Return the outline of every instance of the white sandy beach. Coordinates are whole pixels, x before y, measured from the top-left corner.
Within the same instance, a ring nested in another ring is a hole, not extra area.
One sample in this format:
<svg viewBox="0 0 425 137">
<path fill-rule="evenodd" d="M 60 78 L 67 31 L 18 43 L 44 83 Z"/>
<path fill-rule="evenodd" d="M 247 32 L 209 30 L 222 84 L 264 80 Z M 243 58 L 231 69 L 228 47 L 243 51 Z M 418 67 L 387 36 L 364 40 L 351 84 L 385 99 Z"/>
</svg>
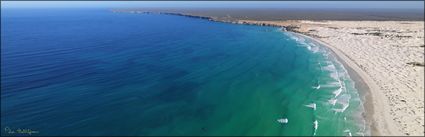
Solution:
<svg viewBox="0 0 425 137">
<path fill-rule="evenodd" d="M 379 135 L 424 135 L 424 66 L 419 66 L 409 65 L 408 63 L 415 62 L 424 63 L 424 46 L 424 22 L 368 21 L 333 21 L 323 26 L 309 27 L 309 31 L 320 39 L 335 49 L 340 51 L 365 72 L 368 78 L 362 79 L 372 79 L 366 81 L 370 88 L 375 112 L 373 118 L 375 121 L 376 130 Z M 316 22 L 304 22 L 308 24 L 313 24 Z"/>
<path fill-rule="evenodd" d="M 424 67 L 411 64 L 416 62 L 423 65 L 424 61 L 424 21 L 319 21 L 255 21 L 243 20 L 238 23 L 259 24 L 268 24 L 280 26 L 292 26 L 294 31 L 310 36 L 327 45 L 354 70 L 357 72 L 370 88 L 371 102 L 366 103 L 369 107 L 373 107 L 372 112 L 366 112 L 372 115 L 372 135 L 424 135 Z"/>
</svg>

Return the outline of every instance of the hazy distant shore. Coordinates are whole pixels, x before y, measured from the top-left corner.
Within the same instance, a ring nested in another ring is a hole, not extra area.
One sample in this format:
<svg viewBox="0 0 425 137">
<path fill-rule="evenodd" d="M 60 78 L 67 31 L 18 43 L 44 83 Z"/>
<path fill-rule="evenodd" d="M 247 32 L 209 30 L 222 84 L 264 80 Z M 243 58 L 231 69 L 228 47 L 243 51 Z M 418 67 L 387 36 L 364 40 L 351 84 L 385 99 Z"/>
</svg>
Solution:
<svg viewBox="0 0 425 137">
<path fill-rule="evenodd" d="M 424 21 L 424 15 L 423 10 L 405 10 L 401 9 L 397 10 L 371 9 L 305 9 L 284 9 L 270 8 L 266 9 L 256 8 L 235 8 L 231 9 L 227 8 L 144 8 L 142 9 L 138 8 L 126 9 L 113 9 L 113 11 L 122 12 L 141 12 L 164 13 L 177 13 L 187 15 L 197 16 L 202 17 L 210 17 L 222 21 L 228 21 L 228 22 L 240 20 L 272 21 L 299 20 L 329 20 L 352 21 L 366 20 L 371 21 Z"/>
<path fill-rule="evenodd" d="M 366 97 L 366 106 L 367 118 L 371 120 L 372 128 L 371 126 L 372 135 L 424 135 L 424 106 L 423 102 L 424 90 L 424 22 L 423 11 L 393 11 L 340 11 L 340 12 L 301 10 L 293 11 L 273 9 L 275 10 L 266 10 L 258 9 L 254 10 L 238 9 L 230 10 L 232 9 L 221 10 L 215 9 L 209 10 L 189 9 L 185 10 L 181 9 L 122 9 L 112 11 L 117 12 L 150 13 L 171 14 L 231 23 L 283 27 L 288 31 L 299 33 L 315 39 L 320 43 L 327 46 L 342 60 L 344 65 L 349 67 L 350 75 L 355 78 L 357 88 L 368 91 L 364 93 Z"/>
</svg>

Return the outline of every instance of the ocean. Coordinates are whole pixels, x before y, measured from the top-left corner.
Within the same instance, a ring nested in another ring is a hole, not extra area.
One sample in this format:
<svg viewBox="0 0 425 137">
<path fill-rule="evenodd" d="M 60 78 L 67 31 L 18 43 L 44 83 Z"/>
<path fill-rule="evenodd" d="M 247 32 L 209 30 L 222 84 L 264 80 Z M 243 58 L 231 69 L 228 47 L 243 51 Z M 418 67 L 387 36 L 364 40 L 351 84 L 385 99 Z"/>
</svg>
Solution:
<svg viewBox="0 0 425 137">
<path fill-rule="evenodd" d="M 148 14 L 115 13 L 106 9 L 1 9 L 1 135 L 24 134 L 7 132 L 22 129 L 38 131 L 32 135 L 227 135 L 302 135 L 306 136 L 319 135 L 369 135 L 363 116 L 364 111 L 361 97 L 347 71 L 328 49 L 310 40 L 275 27 L 240 25 L 172 15 Z"/>
</svg>

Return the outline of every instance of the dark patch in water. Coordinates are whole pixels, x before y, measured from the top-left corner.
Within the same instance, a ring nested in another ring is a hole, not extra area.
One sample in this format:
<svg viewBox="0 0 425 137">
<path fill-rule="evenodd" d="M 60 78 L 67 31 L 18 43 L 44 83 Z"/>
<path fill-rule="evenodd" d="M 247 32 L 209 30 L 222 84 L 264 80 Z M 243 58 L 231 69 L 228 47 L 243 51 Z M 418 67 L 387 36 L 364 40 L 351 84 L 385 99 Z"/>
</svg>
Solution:
<svg viewBox="0 0 425 137">
<path fill-rule="evenodd" d="M 183 54 L 191 54 L 195 51 L 193 50 L 195 49 L 188 47 L 182 49 Z"/>
<path fill-rule="evenodd" d="M 73 79 L 77 79 L 83 77 L 88 77 L 95 73 L 96 71 L 92 65 L 98 64 L 94 61 L 69 60 L 68 60 L 68 61 L 59 62 L 62 64 L 54 64 L 57 66 L 41 73 L 36 73 L 18 78 L 13 79 L 16 80 L 20 80 L 15 82 L 11 80 L 5 79 L 5 81 L 8 81 L 8 84 L 3 87 L 2 86 L 2 90 L 13 92 L 11 91 L 24 91 L 44 87 L 55 84 L 63 83 L 69 81 Z M 24 71 L 26 70 L 21 70 Z"/>
<path fill-rule="evenodd" d="M 224 53 L 216 53 L 214 54 L 209 55 L 197 56 L 193 57 L 189 60 L 192 62 L 197 63 L 205 62 L 213 60 L 218 60 L 227 59 L 225 58 L 229 57 L 229 55 Z"/>
<path fill-rule="evenodd" d="M 165 73 L 163 77 L 161 78 L 164 80 L 171 80 L 169 79 L 173 80 L 178 79 L 187 75 L 188 74 L 190 73 L 186 71 L 181 69 L 173 68 L 175 69 L 173 69 L 170 71 Z"/>
<path fill-rule="evenodd" d="M 189 101 L 195 98 L 196 94 L 198 91 L 197 89 L 201 86 L 197 83 L 193 82 L 185 82 L 183 83 L 177 83 L 161 84 L 163 85 L 167 85 L 171 84 L 171 85 L 160 91 L 157 92 L 161 92 L 152 98 L 160 100 L 167 102 L 174 102 L 182 100 Z"/>
</svg>

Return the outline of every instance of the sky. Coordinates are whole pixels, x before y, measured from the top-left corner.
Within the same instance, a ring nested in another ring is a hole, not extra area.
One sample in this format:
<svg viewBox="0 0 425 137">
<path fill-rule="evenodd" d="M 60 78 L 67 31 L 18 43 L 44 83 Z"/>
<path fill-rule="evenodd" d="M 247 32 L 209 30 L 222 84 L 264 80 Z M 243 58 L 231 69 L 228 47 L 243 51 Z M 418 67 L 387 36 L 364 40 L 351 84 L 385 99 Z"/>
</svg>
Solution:
<svg viewBox="0 0 425 137">
<path fill-rule="evenodd" d="M 365 8 L 388 9 L 424 9 L 424 1 L 269 1 L 265 2 L 255 1 L 84 1 L 17 1 L 1 1 L 1 8 L 45 8 L 49 7 L 62 8 L 69 8 L 73 7 L 80 8 L 88 8 L 92 7 L 103 8 L 127 8 L 160 7 L 204 7 L 227 8 L 251 8 L 255 7 L 284 8 L 337 8 L 352 9 Z"/>
</svg>

